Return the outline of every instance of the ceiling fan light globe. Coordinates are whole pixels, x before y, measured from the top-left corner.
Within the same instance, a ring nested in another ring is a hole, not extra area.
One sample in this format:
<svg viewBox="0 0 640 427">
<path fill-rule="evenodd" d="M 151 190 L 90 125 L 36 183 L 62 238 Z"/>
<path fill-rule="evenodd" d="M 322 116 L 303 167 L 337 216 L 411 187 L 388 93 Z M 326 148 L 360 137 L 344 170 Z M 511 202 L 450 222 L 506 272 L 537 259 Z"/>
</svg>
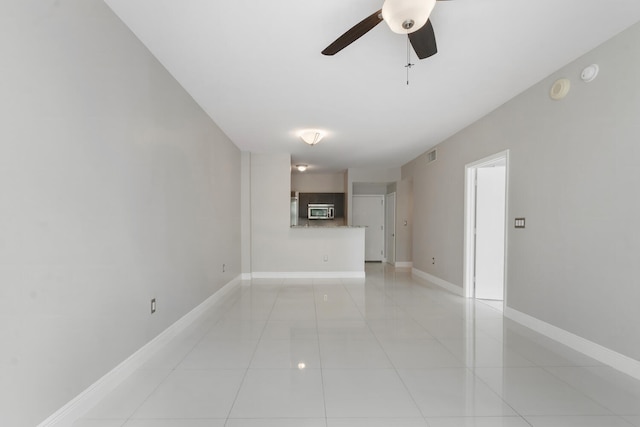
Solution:
<svg viewBox="0 0 640 427">
<path fill-rule="evenodd" d="M 408 34 L 416 31 L 425 25 L 435 5 L 436 0 L 385 0 L 382 9 L 382 17 L 392 31 L 399 34 Z M 409 21 L 414 21 L 413 25 L 408 27 L 404 24 Z"/>
</svg>

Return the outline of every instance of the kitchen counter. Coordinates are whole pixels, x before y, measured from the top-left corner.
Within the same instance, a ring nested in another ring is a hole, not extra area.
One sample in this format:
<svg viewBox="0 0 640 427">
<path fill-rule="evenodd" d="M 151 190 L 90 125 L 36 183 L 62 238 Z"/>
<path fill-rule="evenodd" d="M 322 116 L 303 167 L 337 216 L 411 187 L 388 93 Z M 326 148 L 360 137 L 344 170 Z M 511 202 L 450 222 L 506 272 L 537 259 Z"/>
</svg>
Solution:
<svg viewBox="0 0 640 427">
<path fill-rule="evenodd" d="M 364 277 L 365 227 L 354 227 L 342 225 L 330 226 L 307 226 L 303 225 L 290 227 L 288 231 L 288 244 L 281 250 L 272 251 L 274 263 L 281 259 L 285 260 L 290 269 L 294 269 L 295 277 Z M 319 220 L 311 220 L 312 224 Z M 280 269 L 275 271 L 288 271 Z"/>
<path fill-rule="evenodd" d="M 327 228 L 348 227 L 344 218 L 326 219 L 315 219 L 309 220 L 305 218 L 298 218 L 298 225 L 291 227 L 294 228 Z"/>
<path fill-rule="evenodd" d="M 291 226 L 292 229 L 306 229 L 313 228 L 317 229 L 324 228 L 365 228 L 365 226 L 360 226 L 338 225 L 298 225 L 296 226 Z"/>
</svg>

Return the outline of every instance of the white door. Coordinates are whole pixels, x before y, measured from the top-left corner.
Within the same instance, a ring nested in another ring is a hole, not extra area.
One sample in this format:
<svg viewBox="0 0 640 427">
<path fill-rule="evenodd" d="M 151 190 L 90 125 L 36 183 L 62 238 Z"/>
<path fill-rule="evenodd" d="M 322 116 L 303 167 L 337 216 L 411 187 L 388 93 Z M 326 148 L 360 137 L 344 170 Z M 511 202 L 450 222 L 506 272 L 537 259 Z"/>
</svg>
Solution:
<svg viewBox="0 0 640 427">
<path fill-rule="evenodd" d="M 476 225 L 475 258 L 475 297 L 481 299 L 504 300 L 504 264 L 506 173 L 506 166 L 502 165 L 477 168 L 476 183 Z"/>
<path fill-rule="evenodd" d="M 395 231 L 395 227 L 396 193 L 390 193 L 385 196 L 385 205 L 386 209 L 385 218 L 385 225 L 386 233 L 385 237 L 386 257 L 386 262 L 395 265 L 395 248 L 396 244 Z"/>
<path fill-rule="evenodd" d="M 365 226 L 365 261 L 382 261 L 384 257 L 384 219 L 385 211 L 383 195 L 354 195 L 352 201 L 352 224 L 355 226 Z"/>
</svg>

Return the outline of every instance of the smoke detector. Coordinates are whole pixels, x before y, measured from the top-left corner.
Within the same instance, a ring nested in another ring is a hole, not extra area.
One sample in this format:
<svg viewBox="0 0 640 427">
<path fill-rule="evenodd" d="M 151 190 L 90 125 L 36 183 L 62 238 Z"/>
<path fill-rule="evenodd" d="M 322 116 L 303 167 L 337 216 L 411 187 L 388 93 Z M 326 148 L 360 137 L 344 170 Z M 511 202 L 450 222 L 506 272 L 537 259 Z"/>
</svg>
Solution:
<svg viewBox="0 0 640 427">
<path fill-rule="evenodd" d="M 592 64 L 584 68 L 581 74 L 581 79 L 586 83 L 588 83 L 592 81 L 597 77 L 599 70 L 599 66 L 596 64 Z"/>
</svg>

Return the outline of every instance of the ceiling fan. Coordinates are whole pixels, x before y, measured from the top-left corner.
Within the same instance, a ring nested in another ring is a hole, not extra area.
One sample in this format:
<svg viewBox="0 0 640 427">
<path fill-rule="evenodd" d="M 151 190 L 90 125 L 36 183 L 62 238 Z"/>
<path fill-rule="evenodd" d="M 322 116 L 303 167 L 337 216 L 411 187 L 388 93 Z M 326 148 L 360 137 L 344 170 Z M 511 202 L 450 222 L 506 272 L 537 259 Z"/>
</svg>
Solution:
<svg viewBox="0 0 640 427">
<path fill-rule="evenodd" d="M 429 18 L 437 0 L 384 0 L 383 7 L 351 28 L 321 52 L 325 55 L 334 55 L 361 37 L 384 20 L 393 32 L 400 34 L 407 34 L 410 42 L 420 60 L 437 54 L 437 49 L 434 31 Z"/>
</svg>

